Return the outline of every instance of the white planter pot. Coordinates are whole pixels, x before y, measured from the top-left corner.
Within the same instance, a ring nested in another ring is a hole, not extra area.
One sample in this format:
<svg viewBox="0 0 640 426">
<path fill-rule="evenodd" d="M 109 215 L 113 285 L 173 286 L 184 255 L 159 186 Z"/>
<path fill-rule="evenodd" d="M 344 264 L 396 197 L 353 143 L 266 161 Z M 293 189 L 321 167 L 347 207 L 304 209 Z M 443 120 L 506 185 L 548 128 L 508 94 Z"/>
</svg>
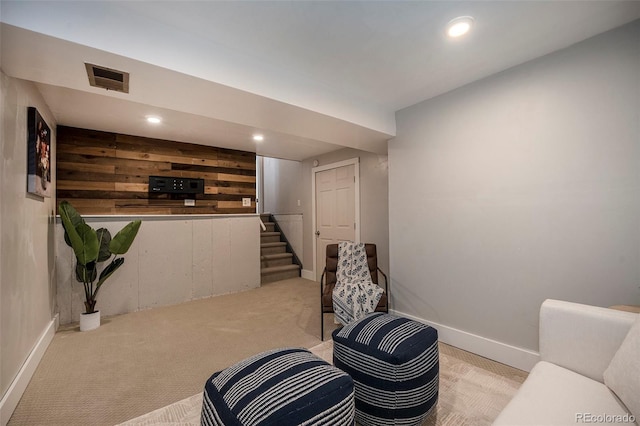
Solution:
<svg viewBox="0 0 640 426">
<path fill-rule="evenodd" d="M 90 314 L 82 313 L 80 317 L 80 331 L 88 331 L 96 329 L 100 326 L 100 311 L 96 311 Z"/>
</svg>

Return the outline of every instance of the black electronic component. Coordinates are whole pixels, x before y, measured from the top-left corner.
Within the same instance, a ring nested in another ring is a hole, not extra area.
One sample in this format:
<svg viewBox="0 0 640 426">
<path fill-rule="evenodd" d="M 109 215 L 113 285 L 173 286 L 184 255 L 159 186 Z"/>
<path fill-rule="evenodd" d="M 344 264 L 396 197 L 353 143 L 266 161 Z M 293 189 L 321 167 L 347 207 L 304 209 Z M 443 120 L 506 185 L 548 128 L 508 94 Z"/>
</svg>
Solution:
<svg viewBox="0 0 640 426">
<path fill-rule="evenodd" d="M 149 192 L 152 193 L 187 194 L 204 194 L 204 179 L 181 178 L 154 176 L 149 176 Z"/>
</svg>

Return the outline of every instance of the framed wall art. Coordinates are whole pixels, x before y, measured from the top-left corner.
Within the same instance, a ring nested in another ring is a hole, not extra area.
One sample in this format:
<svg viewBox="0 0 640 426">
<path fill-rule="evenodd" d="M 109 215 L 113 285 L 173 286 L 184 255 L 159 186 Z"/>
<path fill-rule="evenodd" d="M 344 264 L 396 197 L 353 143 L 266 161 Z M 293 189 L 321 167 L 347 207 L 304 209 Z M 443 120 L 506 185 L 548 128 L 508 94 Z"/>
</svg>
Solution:
<svg viewBox="0 0 640 426">
<path fill-rule="evenodd" d="M 27 192 L 43 197 L 51 197 L 51 135 L 50 128 L 35 107 L 28 107 L 28 139 Z"/>
</svg>

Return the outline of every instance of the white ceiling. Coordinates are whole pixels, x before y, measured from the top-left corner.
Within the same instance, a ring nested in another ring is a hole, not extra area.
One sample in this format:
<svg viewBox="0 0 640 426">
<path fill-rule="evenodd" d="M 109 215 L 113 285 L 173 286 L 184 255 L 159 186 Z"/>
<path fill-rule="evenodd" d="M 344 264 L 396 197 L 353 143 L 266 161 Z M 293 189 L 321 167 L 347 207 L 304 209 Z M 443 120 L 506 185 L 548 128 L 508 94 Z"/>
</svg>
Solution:
<svg viewBox="0 0 640 426">
<path fill-rule="evenodd" d="M 386 141 L 395 135 L 395 111 L 427 99 L 640 18 L 640 2 L 634 1 L 141 1 L 0 1 L 2 69 L 8 75 L 36 82 L 59 124 L 254 151 L 261 155 L 300 160 L 347 146 L 379 153 L 386 152 Z M 131 72 L 130 95 L 89 87 L 84 67 L 84 61 Z M 474 16 L 476 24 L 471 35 L 454 41 L 444 37 L 444 25 L 461 14 Z M 151 127 L 142 120 L 146 114 L 159 114 L 164 120 L 160 126 Z M 256 145 L 249 137 L 256 131 L 266 134 L 265 142 Z"/>
</svg>

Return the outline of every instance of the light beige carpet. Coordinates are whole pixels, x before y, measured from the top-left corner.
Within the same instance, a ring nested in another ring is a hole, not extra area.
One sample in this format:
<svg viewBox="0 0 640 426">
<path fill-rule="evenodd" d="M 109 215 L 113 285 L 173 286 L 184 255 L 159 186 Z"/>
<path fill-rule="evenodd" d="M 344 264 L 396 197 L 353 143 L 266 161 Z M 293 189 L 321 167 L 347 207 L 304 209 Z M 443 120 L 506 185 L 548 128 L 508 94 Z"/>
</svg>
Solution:
<svg viewBox="0 0 640 426">
<path fill-rule="evenodd" d="M 117 426 L 149 426 L 153 425 L 162 426 L 195 426 L 200 425 L 200 415 L 203 399 L 203 394 L 202 392 L 187 398 L 121 424 Z M 332 364 L 333 348 L 333 342 L 329 341 L 310 348 L 312 352 L 326 361 Z"/>
<path fill-rule="evenodd" d="M 263 285 L 257 289 L 106 318 L 99 329 L 80 333 L 77 324 L 61 327 L 53 339 L 10 420 L 9 425 L 112 426 L 200 392 L 211 374 L 256 353 L 270 349 L 289 346 L 310 348 L 320 343 L 319 284 L 309 280 L 298 278 Z M 330 322 L 325 328 L 325 335 L 329 337 L 333 326 Z"/>
<path fill-rule="evenodd" d="M 477 426 L 490 425 L 515 393 L 526 377 L 526 373 L 441 343 L 440 344 L 440 387 L 439 400 L 435 411 L 422 425 L 427 426 Z M 200 412 L 202 404 L 202 392 L 124 423 L 118 426 L 196 426 L 200 424 Z M 333 342 L 329 341 L 311 348 L 311 351 L 328 362 L 332 362 Z"/>
<path fill-rule="evenodd" d="M 206 381 L 211 374 L 258 352 L 281 347 L 313 347 L 319 345 L 320 314 L 318 283 L 300 278 L 267 284 L 254 290 L 106 318 L 99 329 L 80 333 L 77 324 L 61 327 L 51 343 L 10 420 L 8 425 L 113 426 L 169 405 L 174 413 L 163 421 L 161 417 L 148 424 L 186 425 L 199 423 L 198 399 Z M 437 416 L 437 425 L 486 424 L 494 418 L 522 381 L 524 373 L 441 344 L 441 393 Z M 325 338 L 329 338 L 334 325 L 328 313 L 325 317 Z M 325 350 L 323 357 L 330 360 L 333 355 L 328 343 L 313 350 Z"/>
</svg>

